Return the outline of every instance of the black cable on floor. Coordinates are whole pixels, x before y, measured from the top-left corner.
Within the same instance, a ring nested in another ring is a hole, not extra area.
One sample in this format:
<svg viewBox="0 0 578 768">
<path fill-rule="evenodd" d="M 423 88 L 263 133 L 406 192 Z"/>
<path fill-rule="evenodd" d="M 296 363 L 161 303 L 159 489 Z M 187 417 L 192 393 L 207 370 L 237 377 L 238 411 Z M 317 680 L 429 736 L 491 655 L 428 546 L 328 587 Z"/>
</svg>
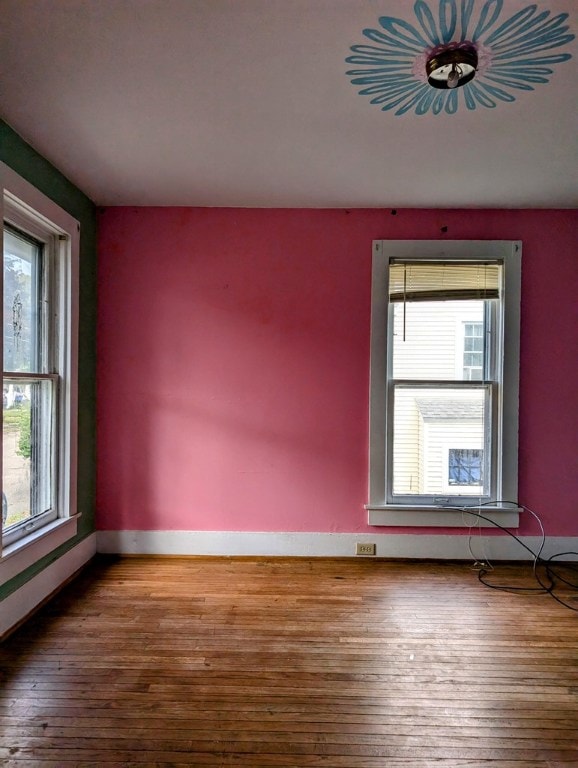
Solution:
<svg viewBox="0 0 578 768">
<path fill-rule="evenodd" d="M 520 587 L 513 585 L 506 585 L 492 584 L 485 579 L 490 570 L 482 567 L 478 572 L 478 578 L 481 583 L 492 589 L 509 592 L 519 592 L 548 594 L 559 603 L 570 610 L 578 613 L 578 608 L 571 605 L 557 596 L 554 592 L 559 581 L 578 591 L 578 584 L 568 580 L 559 574 L 556 568 L 563 567 L 578 574 L 578 568 L 570 563 L 552 563 L 555 559 L 565 556 L 574 556 L 578 561 L 578 553 L 573 551 L 556 553 L 547 558 L 542 558 L 541 554 L 545 545 L 546 539 L 542 522 L 537 514 L 524 505 L 509 501 L 498 502 L 492 501 L 472 507 L 450 507 L 458 511 L 467 513 L 488 522 L 506 533 L 528 552 L 532 555 L 534 577 L 538 583 L 539 587 Z M 542 541 L 537 554 L 517 536 L 504 526 L 479 511 L 481 507 L 499 504 L 512 504 L 532 514 L 539 522 L 542 533 Z M 544 567 L 547 583 L 543 581 L 538 572 L 539 567 Z"/>
</svg>

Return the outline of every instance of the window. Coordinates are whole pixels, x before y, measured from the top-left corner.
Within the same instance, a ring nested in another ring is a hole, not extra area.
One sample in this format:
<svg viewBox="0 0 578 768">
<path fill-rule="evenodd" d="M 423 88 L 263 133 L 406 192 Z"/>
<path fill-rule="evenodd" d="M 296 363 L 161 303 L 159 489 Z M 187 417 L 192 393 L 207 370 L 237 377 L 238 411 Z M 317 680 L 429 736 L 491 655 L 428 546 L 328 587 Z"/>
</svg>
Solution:
<svg viewBox="0 0 578 768">
<path fill-rule="evenodd" d="M 416 518 L 410 512 L 493 502 L 499 510 L 501 500 L 517 499 L 517 410 L 520 264 L 521 248 L 519 243 L 488 241 L 438 242 L 422 241 L 380 241 L 374 244 L 372 311 L 369 504 L 370 520 L 373 524 L 411 525 Z M 418 524 L 430 525 L 433 518 L 420 515 Z M 507 512 L 508 522 L 517 522 L 517 512 Z"/>
<path fill-rule="evenodd" d="M 483 486 L 483 449 L 462 449 L 450 448 L 448 454 L 448 484 L 451 486 L 475 486 L 479 487 Z"/>
<path fill-rule="evenodd" d="M 463 322 L 463 378 L 466 380 L 479 380 L 483 379 L 484 348 L 484 326 L 483 322 Z"/>
<path fill-rule="evenodd" d="M 76 357 L 78 226 L 74 219 L 5 166 L 0 163 L 0 178 L 2 182 L 3 300 L 2 311 L 3 333 L 2 507 L 1 548 L 3 554 L 43 532 L 49 532 L 61 521 L 75 514 L 76 436 Z"/>
</svg>

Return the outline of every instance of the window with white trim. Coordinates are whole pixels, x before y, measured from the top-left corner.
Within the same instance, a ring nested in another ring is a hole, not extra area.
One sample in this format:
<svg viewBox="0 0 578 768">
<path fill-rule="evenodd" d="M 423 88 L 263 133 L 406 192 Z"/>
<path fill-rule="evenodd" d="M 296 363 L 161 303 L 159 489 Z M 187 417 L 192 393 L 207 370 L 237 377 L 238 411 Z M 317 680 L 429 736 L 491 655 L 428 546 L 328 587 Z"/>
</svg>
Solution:
<svg viewBox="0 0 578 768">
<path fill-rule="evenodd" d="M 76 414 L 78 263 L 79 225 L 72 217 L 5 166 L 0 164 L 0 178 L 2 182 L 3 321 L 2 350 L 3 361 L 2 502 L 1 551 L 5 554 L 7 550 L 53 528 L 56 521 L 76 514 Z"/>
<path fill-rule="evenodd" d="M 369 512 L 372 524 L 430 525 L 433 517 L 413 514 L 448 507 L 491 503 L 499 512 L 502 501 L 517 499 L 517 427 L 521 243 L 498 241 L 377 241 L 374 245 L 372 301 Z M 508 525 L 517 522 L 517 512 L 508 513 Z"/>
<path fill-rule="evenodd" d="M 463 321 L 463 378 L 466 380 L 482 380 L 484 367 L 484 322 L 469 322 Z"/>
<path fill-rule="evenodd" d="M 483 476 L 484 470 L 483 453 L 483 449 L 464 449 L 450 448 L 448 452 L 448 485 L 455 487 L 468 487 L 473 486 L 478 488 L 483 488 Z"/>
</svg>

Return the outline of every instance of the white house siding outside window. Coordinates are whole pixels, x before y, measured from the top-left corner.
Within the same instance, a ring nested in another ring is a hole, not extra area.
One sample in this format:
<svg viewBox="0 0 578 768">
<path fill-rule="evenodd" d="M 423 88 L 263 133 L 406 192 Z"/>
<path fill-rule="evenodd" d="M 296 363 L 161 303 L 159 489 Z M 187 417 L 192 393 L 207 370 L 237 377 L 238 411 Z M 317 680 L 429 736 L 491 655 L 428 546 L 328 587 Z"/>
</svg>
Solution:
<svg viewBox="0 0 578 768">
<path fill-rule="evenodd" d="M 517 412 L 520 266 L 521 248 L 520 243 L 488 241 L 437 242 L 425 241 L 379 241 L 374 244 L 372 323 L 369 504 L 370 522 L 387 524 L 388 512 L 391 525 L 412 524 L 415 519 L 428 526 L 439 508 L 492 503 L 498 510 L 517 496 Z M 414 510 L 431 512 L 430 516 L 411 517 Z"/>
</svg>

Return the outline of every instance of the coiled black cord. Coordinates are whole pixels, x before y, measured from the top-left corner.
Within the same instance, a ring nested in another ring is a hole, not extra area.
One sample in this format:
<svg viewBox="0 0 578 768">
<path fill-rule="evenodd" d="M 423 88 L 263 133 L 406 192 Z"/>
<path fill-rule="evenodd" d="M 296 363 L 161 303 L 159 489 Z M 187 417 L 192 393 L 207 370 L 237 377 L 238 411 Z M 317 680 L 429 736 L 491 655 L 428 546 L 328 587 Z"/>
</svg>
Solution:
<svg viewBox="0 0 578 768">
<path fill-rule="evenodd" d="M 542 521 L 536 513 L 524 505 L 509 501 L 489 501 L 475 506 L 453 507 L 449 508 L 468 514 L 485 521 L 503 531 L 512 538 L 532 556 L 533 562 L 533 573 L 539 587 L 521 587 L 513 585 L 493 584 L 486 580 L 486 576 L 490 573 L 490 569 L 482 566 L 478 571 L 478 579 L 485 586 L 499 591 L 549 594 L 553 598 L 559 603 L 570 610 L 578 613 L 578 608 L 566 602 L 555 594 L 555 589 L 562 583 L 578 591 L 578 567 L 571 563 L 554 563 L 556 559 L 568 556 L 574 557 L 578 562 L 578 552 L 571 551 L 556 553 L 547 558 L 542 558 L 542 552 L 545 546 L 546 538 Z M 494 506 L 498 504 L 512 504 L 530 513 L 539 523 L 542 535 L 542 539 L 538 552 L 534 552 L 532 548 L 527 545 L 517 536 L 504 526 L 479 511 L 484 506 Z M 571 580 L 559 571 L 565 569 L 577 575 L 577 581 Z M 539 568 L 543 569 L 543 576 L 539 572 Z"/>
</svg>

